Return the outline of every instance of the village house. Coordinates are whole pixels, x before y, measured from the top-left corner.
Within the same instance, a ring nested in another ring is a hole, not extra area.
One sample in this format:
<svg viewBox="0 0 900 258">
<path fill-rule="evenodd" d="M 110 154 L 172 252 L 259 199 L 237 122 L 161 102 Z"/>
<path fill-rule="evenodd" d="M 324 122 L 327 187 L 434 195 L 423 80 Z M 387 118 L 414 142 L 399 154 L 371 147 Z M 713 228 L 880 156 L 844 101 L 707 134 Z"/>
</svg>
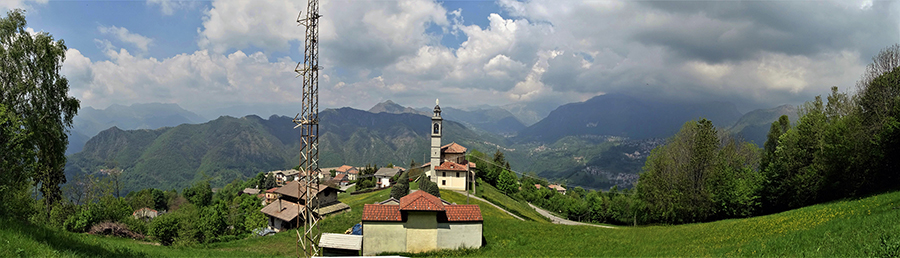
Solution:
<svg viewBox="0 0 900 258">
<path fill-rule="evenodd" d="M 349 181 L 357 180 L 357 178 L 359 175 L 359 169 L 356 168 L 348 165 L 344 165 L 340 167 L 339 166 L 336 170 L 335 168 L 336 174 L 346 174 Z"/>
<path fill-rule="evenodd" d="M 263 201 L 263 205 L 267 205 L 267 204 L 271 203 L 280 198 L 280 194 L 276 193 L 276 191 L 280 188 L 276 187 L 272 188 L 265 191 L 265 198 Z"/>
<path fill-rule="evenodd" d="M 276 184 L 280 186 L 285 184 L 287 182 L 296 180 L 301 171 L 298 170 L 291 169 L 289 170 L 281 170 L 273 171 L 269 172 L 269 174 L 275 177 L 276 183 Z"/>
<path fill-rule="evenodd" d="M 416 191 L 399 199 L 390 199 L 379 204 L 366 204 L 362 215 L 363 233 L 363 240 L 362 251 L 363 255 L 373 255 L 384 252 L 422 252 L 441 249 L 453 249 L 462 247 L 477 248 L 482 247 L 483 220 L 479 205 L 463 205 L 451 204 L 424 191 Z"/>
<path fill-rule="evenodd" d="M 556 190 L 559 193 L 565 195 L 566 193 L 566 189 L 560 185 L 552 184 L 548 186 L 548 188 Z"/>
<path fill-rule="evenodd" d="M 277 231 L 298 227 L 298 219 L 303 220 L 305 219 L 300 215 L 307 204 L 319 206 L 315 210 L 315 215 L 320 217 L 350 210 L 348 205 L 338 201 L 337 197 L 338 193 L 343 191 L 326 185 L 318 184 L 318 189 L 307 196 L 305 194 L 306 188 L 304 182 L 290 181 L 283 186 L 272 191 L 280 197 L 267 205 L 260 211 L 268 216 L 268 227 Z M 309 196 L 315 196 L 310 199 Z"/>
<path fill-rule="evenodd" d="M 245 188 L 240 192 L 239 191 L 238 195 L 258 195 L 260 192 L 260 190 L 256 188 Z"/>
<path fill-rule="evenodd" d="M 469 189 L 473 186 L 475 179 L 475 163 L 466 161 L 466 148 L 454 142 L 446 145 L 441 146 L 441 140 L 443 129 L 442 125 L 441 110 L 436 100 L 436 105 L 433 112 L 431 131 L 431 161 L 422 166 L 430 180 L 436 183 L 440 189 L 459 190 L 465 190 Z"/>
<path fill-rule="evenodd" d="M 133 212 L 133 217 L 136 219 L 143 219 L 144 221 L 148 221 L 158 216 L 159 212 L 153 209 L 145 207 L 137 210 Z"/>
<path fill-rule="evenodd" d="M 392 177 L 405 171 L 403 168 L 397 167 L 389 168 L 383 167 L 377 170 L 375 174 L 377 187 L 382 188 L 391 186 L 390 180 Z"/>
<path fill-rule="evenodd" d="M 348 175 L 346 174 L 338 174 L 331 180 L 340 186 L 346 186 L 349 182 Z"/>
</svg>

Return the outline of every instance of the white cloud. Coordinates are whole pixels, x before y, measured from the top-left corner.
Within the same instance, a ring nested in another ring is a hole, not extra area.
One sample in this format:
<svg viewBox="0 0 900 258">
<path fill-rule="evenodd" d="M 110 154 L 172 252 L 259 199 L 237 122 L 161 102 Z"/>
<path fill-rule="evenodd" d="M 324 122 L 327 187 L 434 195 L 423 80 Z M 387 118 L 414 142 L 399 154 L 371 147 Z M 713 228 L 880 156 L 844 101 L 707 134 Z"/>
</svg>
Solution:
<svg viewBox="0 0 900 258">
<path fill-rule="evenodd" d="M 173 15 L 176 10 L 180 9 L 184 9 L 193 8 L 197 5 L 196 1 L 172 0 L 147 0 L 146 4 L 149 6 L 155 5 L 159 6 L 161 12 L 165 15 L 169 15 L 169 16 Z"/>
<path fill-rule="evenodd" d="M 323 106 L 353 106 L 362 109 L 388 98 L 410 106 L 427 106 L 436 97 L 456 105 L 505 104 L 512 102 L 573 102 L 606 93 L 622 93 L 662 98 L 737 101 L 756 107 L 808 100 L 813 95 L 826 93 L 829 86 L 849 87 L 858 79 L 874 45 L 889 45 L 868 30 L 853 30 L 837 21 L 824 21 L 816 11 L 802 12 L 804 3 L 760 2 L 745 3 L 746 11 L 764 14 L 759 16 L 746 15 L 730 3 L 712 2 L 711 6 L 691 2 L 575 1 L 532 0 L 528 1 L 499 0 L 498 4 L 510 15 L 492 14 L 485 17 L 465 16 L 466 21 L 487 19 L 487 25 L 463 25 L 465 9 L 449 11 L 433 0 L 368 1 L 322 0 L 320 27 L 320 62 L 325 68 L 320 75 L 320 96 Z M 196 106 L 241 103 L 292 103 L 299 94 L 300 80 L 293 77 L 294 62 L 287 58 L 273 60 L 272 55 L 302 46 L 305 29 L 295 23 L 299 11 L 307 8 L 303 2 L 214 0 L 204 14 L 197 43 L 201 50 L 160 60 L 139 57 L 112 44 L 119 40 L 142 48 L 132 39 L 95 40 L 111 61 L 93 61 L 75 57 L 67 71 L 74 81 L 85 81 L 78 92 L 94 103 L 108 103 L 113 96 L 127 99 L 184 100 Z M 870 2 L 863 0 L 851 3 L 816 2 L 830 7 L 823 9 L 836 18 L 843 7 L 852 21 L 866 15 L 882 17 L 883 2 L 873 1 L 870 8 L 858 8 Z M 805 29 L 842 36 L 807 45 L 792 32 Z M 443 46 L 440 38 L 449 35 L 465 39 L 459 46 Z M 210 96 L 208 102 L 183 96 Z M 785 20 L 762 19 L 772 14 Z M 249 53 L 249 49 L 262 49 L 262 53 Z M 880 17 L 872 23 L 886 25 Z M 125 30 L 113 27 L 109 31 Z"/>
<path fill-rule="evenodd" d="M 258 47 L 267 51 L 287 51 L 291 41 L 296 40 L 302 40 L 304 36 L 304 31 L 302 27 L 298 28 L 296 20 L 301 9 L 306 10 L 305 5 L 295 4 L 297 1 L 244 1 L 218 0 L 211 3 L 212 8 L 204 12 L 202 28 L 198 28 L 199 38 L 198 46 L 202 49 L 208 49 L 217 53 L 222 53 L 230 50 L 246 48 L 250 46 Z"/>
<path fill-rule="evenodd" d="M 0 10 L 24 9 L 28 10 L 29 9 L 33 9 L 33 6 L 29 3 L 45 4 L 49 2 L 49 0 L 0 0 Z"/>
<path fill-rule="evenodd" d="M 134 56 L 124 49 L 109 52 L 110 61 L 93 61 L 81 55 L 77 49 L 70 48 L 62 73 L 69 79 L 73 94 L 88 106 L 103 107 L 116 103 L 175 102 L 188 109 L 203 110 L 215 107 L 253 103 L 281 104 L 295 102 L 299 99 L 300 81 L 294 77 L 293 67 L 296 63 L 288 58 L 270 60 L 261 52 L 250 54 L 238 51 L 226 55 L 203 50 L 188 54 L 181 54 L 161 60 Z"/>
<path fill-rule="evenodd" d="M 98 30 L 101 34 L 105 35 L 109 35 L 114 37 L 121 42 L 128 43 L 133 45 L 139 49 L 144 52 L 148 51 L 149 46 L 154 40 L 136 33 L 131 33 L 128 29 L 120 27 L 112 26 L 98 26 Z"/>
</svg>

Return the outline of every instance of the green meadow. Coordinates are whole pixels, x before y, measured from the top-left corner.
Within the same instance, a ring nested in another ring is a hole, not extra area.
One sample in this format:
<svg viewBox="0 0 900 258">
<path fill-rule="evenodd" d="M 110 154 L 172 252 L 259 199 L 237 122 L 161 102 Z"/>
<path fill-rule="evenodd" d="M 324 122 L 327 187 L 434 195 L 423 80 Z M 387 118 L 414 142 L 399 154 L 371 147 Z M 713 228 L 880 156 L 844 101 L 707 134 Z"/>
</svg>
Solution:
<svg viewBox="0 0 900 258">
<path fill-rule="evenodd" d="M 540 221 L 520 221 L 486 203 L 470 199 L 470 203 L 480 205 L 483 214 L 485 246 L 476 250 L 456 250 L 417 254 L 402 254 L 420 256 L 754 256 L 900 256 L 900 191 L 857 199 L 845 200 L 811 206 L 771 215 L 742 219 L 734 219 L 705 223 L 670 226 L 666 225 L 608 228 L 558 225 Z M 281 232 L 275 235 L 200 246 L 159 246 L 149 242 L 66 232 L 3 219 L 0 229 L 0 257 L 156 257 L 189 256 L 197 257 L 272 256 L 297 256 L 296 231 Z M 323 219 L 320 225 L 323 232 L 342 233 L 360 220 L 363 204 L 378 202 L 388 198 L 389 190 L 363 194 L 342 196 L 341 200 L 352 206 L 352 211 Z M 443 199 L 457 203 L 466 203 L 466 195 L 442 190 Z M 509 202 L 505 207 L 514 206 Z"/>
</svg>

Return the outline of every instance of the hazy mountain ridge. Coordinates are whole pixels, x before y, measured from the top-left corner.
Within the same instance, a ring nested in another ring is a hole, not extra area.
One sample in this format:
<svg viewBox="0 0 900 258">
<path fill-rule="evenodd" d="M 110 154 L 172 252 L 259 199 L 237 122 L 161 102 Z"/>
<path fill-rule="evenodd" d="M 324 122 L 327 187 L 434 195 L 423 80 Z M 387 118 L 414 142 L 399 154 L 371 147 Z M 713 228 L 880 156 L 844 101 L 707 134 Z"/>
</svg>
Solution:
<svg viewBox="0 0 900 258">
<path fill-rule="evenodd" d="M 513 114 L 506 110 L 499 107 L 477 107 L 469 110 L 465 110 L 452 107 L 445 106 L 441 107 L 443 119 L 461 123 L 472 129 L 477 131 L 503 135 L 513 135 L 520 130 L 525 127 Z M 400 105 L 389 100 L 377 104 L 368 110 L 368 112 L 375 113 L 383 113 L 402 114 L 407 113 L 424 115 L 429 117 L 433 115 L 433 107 L 412 108 Z"/>
<path fill-rule="evenodd" d="M 630 96 L 614 94 L 608 94 L 595 97 L 584 102 L 566 104 L 559 107 L 539 122 L 520 131 L 515 140 L 521 142 L 533 141 L 544 142 L 554 142 L 566 136 L 591 135 L 605 135 L 626 137 L 632 139 L 666 138 L 677 132 L 684 123 L 691 120 L 696 120 L 702 117 L 710 120 L 718 127 L 730 126 L 742 116 L 733 104 L 722 102 L 696 103 L 662 103 L 643 101 Z"/>
<path fill-rule="evenodd" d="M 788 105 L 782 105 L 774 108 L 753 110 L 742 116 L 734 125 L 727 129 L 727 131 L 747 141 L 752 142 L 761 147 L 765 143 L 767 135 L 772 123 L 778 120 L 780 116 L 787 115 L 792 123 L 796 123 L 798 119 L 798 110 L 796 106 Z"/>
<path fill-rule="evenodd" d="M 154 129 L 175 126 L 186 123 L 200 123 L 207 120 L 192 112 L 188 111 L 173 103 L 145 103 L 126 106 L 115 104 L 103 109 L 96 109 L 88 106 L 80 109 L 77 115 L 73 120 L 73 126 L 70 133 L 69 144 L 66 154 L 72 154 L 81 151 L 87 141 L 102 131 L 114 127 L 126 130 L 137 129 Z"/>
</svg>

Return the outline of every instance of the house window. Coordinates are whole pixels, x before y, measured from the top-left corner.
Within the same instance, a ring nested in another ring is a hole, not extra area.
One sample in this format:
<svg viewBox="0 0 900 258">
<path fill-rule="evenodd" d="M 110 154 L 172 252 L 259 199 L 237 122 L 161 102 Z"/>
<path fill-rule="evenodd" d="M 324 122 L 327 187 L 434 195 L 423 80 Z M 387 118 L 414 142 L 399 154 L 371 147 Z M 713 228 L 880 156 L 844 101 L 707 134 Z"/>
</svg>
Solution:
<svg viewBox="0 0 900 258">
<path fill-rule="evenodd" d="M 459 172 L 456 172 L 456 177 L 459 177 Z"/>
<path fill-rule="evenodd" d="M 446 180 L 442 180 L 442 185 L 446 185 Z"/>
<path fill-rule="evenodd" d="M 446 177 L 446 172 L 442 172 L 442 176 L 445 177 Z"/>
</svg>

